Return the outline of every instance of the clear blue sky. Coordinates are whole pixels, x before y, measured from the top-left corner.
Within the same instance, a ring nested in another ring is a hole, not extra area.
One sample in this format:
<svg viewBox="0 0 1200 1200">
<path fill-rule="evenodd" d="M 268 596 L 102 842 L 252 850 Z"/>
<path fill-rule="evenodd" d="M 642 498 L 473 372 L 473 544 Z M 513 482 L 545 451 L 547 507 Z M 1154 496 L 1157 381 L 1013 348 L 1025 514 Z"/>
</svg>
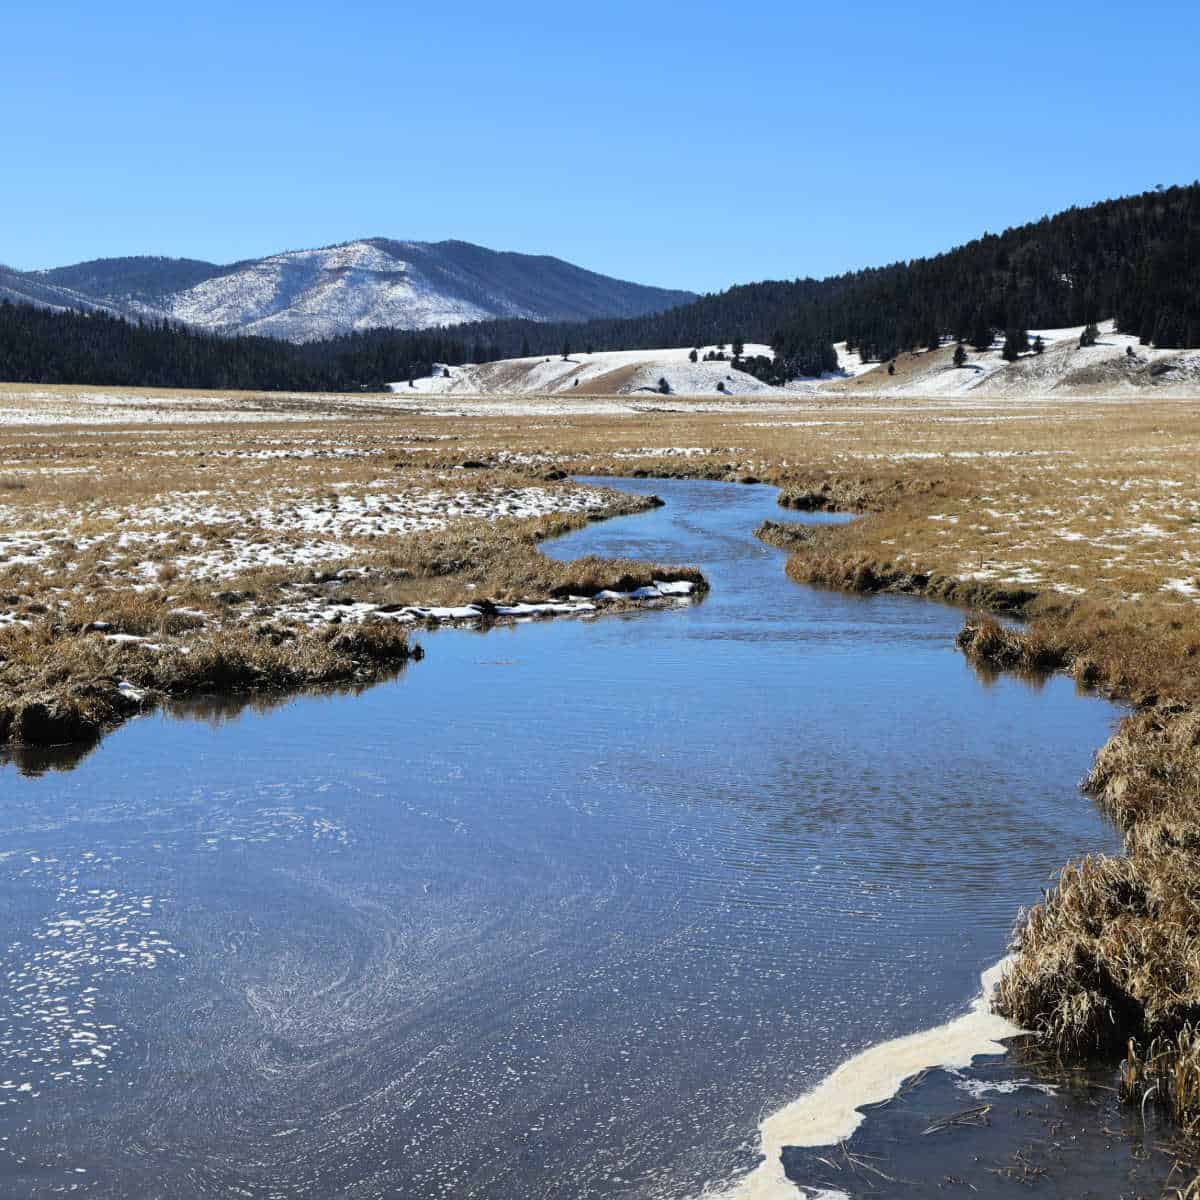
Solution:
<svg viewBox="0 0 1200 1200">
<path fill-rule="evenodd" d="M 706 291 L 757 278 L 824 274 L 933 251 L 1064 207 L 1200 176 L 1200 4 L 1155 2 L 1109 10 L 1095 2 L 996 5 L 794 2 L 590 3 L 316 3 L 251 0 L 183 5 L 146 0 L 58 3 L 8 5 L 0 93 L 0 262 L 29 269 L 113 254 L 161 253 L 227 261 L 376 234 L 425 240 L 455 237 L 502 249 L 550 253 L 621 278 Z"/>
</svg>

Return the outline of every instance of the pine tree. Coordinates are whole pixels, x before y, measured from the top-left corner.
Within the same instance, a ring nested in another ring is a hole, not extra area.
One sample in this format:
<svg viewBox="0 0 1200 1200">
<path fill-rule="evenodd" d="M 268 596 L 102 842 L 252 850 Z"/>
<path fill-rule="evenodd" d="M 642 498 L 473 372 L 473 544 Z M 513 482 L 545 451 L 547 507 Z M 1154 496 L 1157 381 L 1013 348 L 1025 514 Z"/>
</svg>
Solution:
<svg viewBox="0 0 1200 1200">
<path fill-rule="evenodd" d="M 694 364 L 697 363 L 699 357 L 697 349 L 693 348 L 688 355 L 690 362 Z"/>
<path fill-rule="evenodd" d="M 571 349 L 569 340 L 564 340 L 562 351 L 562 361 L 568 361 L 570 357 Z"/>
<path fill-rule="evenodd" d="M 956 368 L 961 368 L 965 366 L 968 356 L 961 341 L 956 346 L 953 357 L 953 363 Z"/>
<path fill-rule="evenodd" d="M 1044 341 L 1041 335 L 1036 335 L 1032 347 L 1035 354 L 1041 356 L 1044 352 L 1045 346 Z"/>
<path fill-rule="evenodd" d="M 990 348 L 994 335 L 991 324 L 985 318 L 981 312 L 976 318 L 971 337 L 971 345 L 978 351 L 983 352 Z"/>
<path fill-rule="evenodd" d="M 660 377 L 657 387 L 658 392 L 664 395 L 668 395 L 671 394 L 671 389 L 668 380 L 664 377 Z"/>
<path fill-rule="evenodd" d="M 1094 346 L 1099 338 L 1099 331 L 1097 327 L 1094 323 L 1089 322 L 1081 333 L 1079 340 L 1079 345 L 1081 348 Z"/>
<path fill-rule="evenodd" d="M 1006 336 L 1004 345 L 1002 349 L 1002 357 L 1007 361 L 1011 362 L 1016 360 L 1020 353 L 1028 349 L 1029 345 L 1027 332 L 1019 325 L 1010 325 L 1006 330 Z"/>
<path fill-rule="evenodd" d="M 739 336 L 735 336 L 731 344 L 732 356 L 736 359 L 741 357 L 744 351 L 745 345 L 744 340 Z"/>
</svg>

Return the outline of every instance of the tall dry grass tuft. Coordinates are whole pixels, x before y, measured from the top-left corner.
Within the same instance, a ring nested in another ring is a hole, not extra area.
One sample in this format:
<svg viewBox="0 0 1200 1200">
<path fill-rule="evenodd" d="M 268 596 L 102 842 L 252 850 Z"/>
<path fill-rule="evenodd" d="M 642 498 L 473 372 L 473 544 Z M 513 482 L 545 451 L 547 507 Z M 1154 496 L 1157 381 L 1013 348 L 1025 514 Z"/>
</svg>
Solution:
<svg viewBox="0 0 1200 1200">
<path fill-rule="evenodd" d="M 1040 1034 L 1065 1055 L 1083 1056 L 1116 1050 L 1130 1039 L 1170 1035 L 1200 1015 L 1200 942 L 1196 922 L 1200 912 L 1200 881 L 1193 882 L 1184 896 L 1176 890 L 1181 881 L 1174 872 L 1150 872 L 1135 859 L 1094 856 L 1064 868 L 1057 883 L 1041 903 L 1022 914 L 1015 936 L 1014 962 L 1001 981 L 997 996 L 997 1008 L 1013 1021 Z"/>
<path fill-rule="evenodd" d="M 1062 669 L 1068 663 L 1063 651 L 1035 630 L 1018 630 L 1003 625 L 991 617 L 984 616 L 974 621 L 969 621 L 957 636 L 956 643 L 970 662 L 983 667 L 1032 673 L 1044 673 Z"/>
<path fill-rule="evenodd" d="M 1143 1052 L 1133 1039 L 1128 1043 L 1126 1056 L 1120 1065 L 1119 1088 L 1121 1098 L 1127 1103 L 1142 1106 L 1150 1103 L 1167 1112 L 1183 1131 L 1193 1137 L 1200 1133 L 1200 1028 L 1188 1023 L 1173 1036 L 1158 1037 L 1150 1041 Z"/>
</svg>

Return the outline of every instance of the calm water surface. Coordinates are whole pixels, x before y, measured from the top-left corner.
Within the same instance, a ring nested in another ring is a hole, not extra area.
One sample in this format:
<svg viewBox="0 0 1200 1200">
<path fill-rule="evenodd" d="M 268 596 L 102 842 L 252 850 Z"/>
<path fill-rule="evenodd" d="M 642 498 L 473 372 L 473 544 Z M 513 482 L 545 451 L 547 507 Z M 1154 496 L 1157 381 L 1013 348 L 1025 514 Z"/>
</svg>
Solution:
<svg viewBox="0 0 1200 1200">
<path fill-rule="evenodd" d="M 122 728 L 74 770 L 30 779 L 0 767 L 0 1196 L 335 1198 L 690 1196 L 753 1165 L 757 1121 L 867 1044 L 934 1024 L 965 1008 L 983 968 L 1001 956 L 1013 918 L 1069 855 L 1117 844 L 1075 785 L 1115 714 L 1058 678 L 1037 689 L 1010 678 L 982 684 L 951 646 L 962 612 L 905 597 L 858 598 L 799 587 L 783 577 L 783 556 L 750 537 L 762 517 L 779 517 L 771 489 L 707 483 L 627 481 L 668 501 L 655 513 L 598 524 L 547 547 L 557 557 L 626 554 L 702 565 L 714 588 L 703 603 L 668 611 L 424 636 L 428 659 L 361 697 L 303 699 L 268 713 L 209 723 L 149 717 Z"/>
</svg>

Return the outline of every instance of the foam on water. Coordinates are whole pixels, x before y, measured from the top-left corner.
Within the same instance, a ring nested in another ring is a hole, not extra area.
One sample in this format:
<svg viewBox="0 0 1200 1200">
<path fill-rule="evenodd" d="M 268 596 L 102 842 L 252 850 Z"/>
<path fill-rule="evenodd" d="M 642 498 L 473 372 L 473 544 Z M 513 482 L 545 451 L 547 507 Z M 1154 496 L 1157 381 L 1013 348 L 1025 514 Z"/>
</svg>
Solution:
<svg viewBox="0 0 1200 1200">
<path fill-rule="evenodd" d="M 992 996 L 1007 964 L 1007 958 L 985 971 L 980 992 L 965 1014 L 933 1028 L 877 1044 L 848 1060 L 809 1092 L 765 1118 L 759 1128 L 763 1161 L 748 1175 L 721 1192 L 705 1195 L 722 1200 L 795 1200 L 798 1186 L 785 1175 L 780 1156 L 785 1147 L 811 1148 L 834 1145 L 848 1138 L 863 1121 L 862 1107 L 885 1101 L 896 1095 L 904 1081 L 928 1068 L 965 1068 L 978 1056 L 1006 1053 L 1002 1040 L 1019 1034 L 1022 1030 L 992 1010 Z"/>
</svg>

